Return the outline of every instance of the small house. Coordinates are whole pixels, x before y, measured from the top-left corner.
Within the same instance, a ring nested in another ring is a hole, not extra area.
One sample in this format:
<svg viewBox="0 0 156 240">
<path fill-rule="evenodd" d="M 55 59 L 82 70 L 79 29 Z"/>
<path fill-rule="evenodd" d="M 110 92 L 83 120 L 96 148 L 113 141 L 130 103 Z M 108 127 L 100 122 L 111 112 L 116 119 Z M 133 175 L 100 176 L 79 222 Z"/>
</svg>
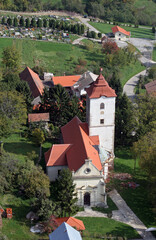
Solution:
<svg viewBox="0 0 156 240">
<path fill-rule="evenodd" d="M 44 125 L 45 129 L 49 130 L 48 129 L 48 122 L 50 121 L 50 117 L 49 113 L 31 113 L 33 114 L 28 114 L 28 122 L 30 126 L 33 122 L 34 123 L 39 124 L 41 121 Z"/>
<path fill-rule="evenodd" d="M 118 26 L 114 26 L 112 29 L 112 31 L 114 35 L 116 40 L 126 41 L 127 37 L 129 38 L 131 34 L 129 34 L 131 33 Z"/>
</svg>

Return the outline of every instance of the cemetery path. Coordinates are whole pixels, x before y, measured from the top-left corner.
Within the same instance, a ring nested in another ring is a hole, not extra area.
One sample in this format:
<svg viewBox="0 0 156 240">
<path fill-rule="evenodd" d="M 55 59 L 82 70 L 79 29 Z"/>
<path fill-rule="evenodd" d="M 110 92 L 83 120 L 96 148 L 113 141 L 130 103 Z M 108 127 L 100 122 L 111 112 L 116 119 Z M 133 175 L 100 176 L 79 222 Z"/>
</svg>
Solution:
<svg viewBox="0 0 156 240">
<path fill-rule="evenodd" d="M 156 238 L 149 232 L 144 231 L 147 229 L 145 225 L 142 222 L 134 213 L 128 206 L 126 203 L 117 191 L 114 188 L 109 194 L 109 195 L 112 200 L 116 205 L 118 208 L 118 210 L 112 211 L 112 219 L 125 223 L 129 225 L 135 229 L 140 235 L 144 240 L 156 240 Z M 85 211 L 79 212 L 73 217 L 77 216 L 86 217 L 103 217 L 107 218 L 107 214 L 106 213 L 102 213 L 97 211 L 93 211 L 90 206 L 86 206 L 85 205 L 84 210 Z"/>
</svg>

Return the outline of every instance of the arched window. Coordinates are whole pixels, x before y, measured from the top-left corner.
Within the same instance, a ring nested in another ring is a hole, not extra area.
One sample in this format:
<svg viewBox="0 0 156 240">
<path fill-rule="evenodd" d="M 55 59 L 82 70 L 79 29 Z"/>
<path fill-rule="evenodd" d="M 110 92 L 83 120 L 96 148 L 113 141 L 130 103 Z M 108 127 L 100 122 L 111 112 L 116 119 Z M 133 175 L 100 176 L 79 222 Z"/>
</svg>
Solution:
<svg viewBox="0 0 156 240">
<path fill-rule="evenodd" d="M 104 103 L 101 103 L 100 105 L 100 109 L 104 109 L 105 105 L 104 107 Z"/>
</svg>

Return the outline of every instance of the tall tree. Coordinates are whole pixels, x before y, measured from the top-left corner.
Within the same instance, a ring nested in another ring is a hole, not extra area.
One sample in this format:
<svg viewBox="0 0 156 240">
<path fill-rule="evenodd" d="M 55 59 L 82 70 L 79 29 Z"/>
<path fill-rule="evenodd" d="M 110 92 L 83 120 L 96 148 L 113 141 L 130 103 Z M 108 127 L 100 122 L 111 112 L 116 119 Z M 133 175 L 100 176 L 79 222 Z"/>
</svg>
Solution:
<svg viewBox="0 0 156 240">
<path fill-rule="evenodd" d="M 75 191 L 75 184 L 73 183 L 72 174 L 70 170 L 68 169 L 63 169 L 60 173 L 60 175 L 58 179 L 56 180 L 57 184 L 57 200 L 60 204 L 62 211 L 66 212 L 66 213 L 70 214 L 74 211 L 75 207 L 75 204 L 77 200 L 77 195 Z"/>
<path fill-rule="evenodd" d="M 18 26 L 18 22 L 17 17 L 14 17 L 13 23 L 14 27 L 17 27 Z"/>
<path fill-rule="evenodd" d="M 26 20 L 26 28 L 29 28 L 30 26 L 30 19 L 28 17 Z"/>
</svg>

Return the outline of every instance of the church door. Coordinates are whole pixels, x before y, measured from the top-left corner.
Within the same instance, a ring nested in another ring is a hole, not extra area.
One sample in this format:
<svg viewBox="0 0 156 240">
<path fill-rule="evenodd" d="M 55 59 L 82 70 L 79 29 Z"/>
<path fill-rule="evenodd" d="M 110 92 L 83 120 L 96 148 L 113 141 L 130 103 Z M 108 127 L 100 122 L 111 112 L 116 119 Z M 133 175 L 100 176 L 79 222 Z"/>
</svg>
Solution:
<svg viewBox="0 0 156 240">
<path fill-rule="evenodd" d="M 90 207 L 90 193 L 86 192 L 84 195 L 84 205 L 89 205 Z"/>
</svg>

